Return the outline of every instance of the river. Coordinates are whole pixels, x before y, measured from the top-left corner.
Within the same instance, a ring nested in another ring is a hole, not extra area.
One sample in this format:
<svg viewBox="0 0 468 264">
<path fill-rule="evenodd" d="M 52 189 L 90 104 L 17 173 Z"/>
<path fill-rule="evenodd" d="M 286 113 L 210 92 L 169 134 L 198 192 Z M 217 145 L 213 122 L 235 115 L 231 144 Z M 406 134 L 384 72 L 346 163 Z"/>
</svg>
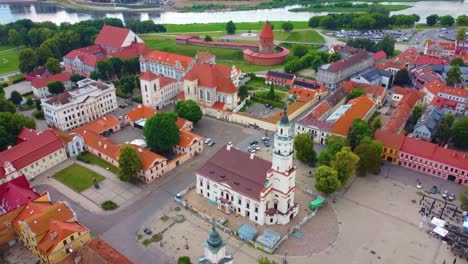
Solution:
<svg viewBox="0 0 468 264">
<path fill-rule="evenodd" d="M 237 22 L 255 22 L 268 20 L 273 21 L 306 21 L 312 16 L 327 14 L 329 12 L 289 12 L 288 9 L 299 6 L 291 6 L 282 8 L 244 11 L 210 12 L 201 13 L 191 12 L 186 13 L 168 12 L 159 13 L 143 12 L 136 13 L 126 12 L 97 13 L 71 10 L 56 6 L 52 4 L 38 3 L 32 4 L 0 4 L 0 23 L 4 24 L 21 19 L 30 19 L 36 22 L 51 21 L 57 24 L 64 22 L 75 23 L 84 20 L 106 17 L 120 18 L 124 21 L 130 19 L 152 20 L 156 23 L 169 24 L 186 24 L 197 23 L 226 22 L 230 20 Z M 412 5 L 413 7 L 403 10 L 390 13 L 393 14 L 418 14 L 421 18 L 420 22 L 424 22 L 426 17 L 431 14 L 436 13 L 439 15 L 451 15 L 455 17 L 464 14 L 468 14 L 468 0 L 463 1 L 434 1 L 394 3 L 382 3 L 385 4 L 403 4 Z"/>
</svg>

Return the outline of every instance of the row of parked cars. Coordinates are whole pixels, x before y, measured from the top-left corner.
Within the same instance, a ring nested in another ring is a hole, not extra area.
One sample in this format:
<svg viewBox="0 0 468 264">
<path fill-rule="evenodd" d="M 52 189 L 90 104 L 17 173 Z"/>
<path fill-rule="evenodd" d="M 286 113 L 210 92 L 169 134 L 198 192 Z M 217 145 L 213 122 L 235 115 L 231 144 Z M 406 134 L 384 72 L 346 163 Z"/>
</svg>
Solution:
<svg viewBox="0 0 468 264">
<path fill-rule="evenodd" d="M 212 139 L 210 138 L 206 138 L 204 141 L 204 143 L 211 147 L 212 146 L 213 146 L 217 143 Z"/>
<path fill-rule="evenodd" d="M 445 199 L 449 199 L 447 200 L 451 201 L 455 200 L 455 194 L 453 193 L 449 193 L 448 190 L 445 190 L 442 194 L 442 198 Z M 431 187 L 430 192 L 432 194 L 437 194 L 439 191 L 438 187 L 434 185 L 434 186 Z M 417 188 L 421 188 L 422 186 L 420 182 L 419 183 L 418 181 Z"/>
<path fill-rule="evenodd" d="M 253 140 L 255 141 L 250 142 L 250 146 L 247 148 L 247 152 L 252 153 L 256 151 L 260 151 L 261 147 L 260 149 L 259 142 L 257 140 Z M 264 146 L 266 147 L 270 147 L 269 137 L 265 137 L 267 136 L 263 137 L 262 136 L 262 141 Z"/>
</svg>

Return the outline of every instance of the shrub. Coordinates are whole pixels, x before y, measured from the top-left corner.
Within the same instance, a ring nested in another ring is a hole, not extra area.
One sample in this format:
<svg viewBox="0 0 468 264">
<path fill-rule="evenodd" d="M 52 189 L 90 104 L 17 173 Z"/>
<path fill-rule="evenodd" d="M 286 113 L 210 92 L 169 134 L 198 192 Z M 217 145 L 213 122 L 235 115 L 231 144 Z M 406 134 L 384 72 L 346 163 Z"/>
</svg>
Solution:
<svg viewBox="0 0 468 264">
<path fill-rule="evenodd" d="M 143 97 L 139 96 L 135 98 L 132 98 L 132 101 L 139 103 L 142 103 L 142 98 Z"/>
<path fill-rule="evenodd" d="M 117 89 L 116 92 L 116 96 L 119 97 L 123 98 L 127 98 L 130 96 L 122 91 L 123 90 Z"/>
<path fill-rule="evenodd" d="M 164 222 L 168 221 L 170 218 L 169 216 L 165 215 L 161 217 L 160 216 L 160 220 Z"/>
<path fill-rule="evenodd" d="M 142 234 L 137 234 L 137 240 L 141 240 L 143 236 Z"/>
<path fill-rule="evenodd" d="M 102 208 L 107 211 L 108 210 L 113 210 L 117 208 L 119 206 L 114 202 L 109 200 L 104 202 L 101 205 Z"/>
<path fill-rule="evenodd" d="M 186 256 L 180 256 L 178 259 L 178 260 L 177 264 L 191 264 L 191 262 L 190 257 Z"/>
<path fill-rule="evenodd" d="M 92 162 L 86 157 L 83 155 L 87 152 L 82 152 L 84 153 L 80 153 L 77 157 L 78 160 L 89 164 Z"/>
<path fill-rule="evenodd" d="M 44 114 L 43 110 L 38 110 L 33 112 L 33 116 L 37 119 L 44 120 L 45 118 L 44 119 Z"/>
<path fill-rule="evenodd" d="M 13 84 L 19 83 L 20 82 L 25 81 L 25 77 L 23 76 L 20 77 L 12 81 Z"/>
<path fill-rule="evenodd" d="M 2 89 L 8 86 L 8 83 L 4 82 L 5 83 L 0 83 L 0 88 Z"/>
<path fill-rule="evenodd" d="M 162 237 L 159 233 L 157 234 L 152 235 L 152 239 L 151 237 L 152 242 L 157 242 L 161 241 Z"/>
<path fill-rule="evenodd" d="M 149 239 L 144 239 L 146 240 L 142 240 L 144 241 L 142 242 L 144 246 L 148 246 L 152 241 Z"/>
<path fill-rule="evenodd" d="M 179 211 L 182 209 L 179 207 L 175 207 L 175 209 L 174 210 L 178 212 Z"/>
</svg>

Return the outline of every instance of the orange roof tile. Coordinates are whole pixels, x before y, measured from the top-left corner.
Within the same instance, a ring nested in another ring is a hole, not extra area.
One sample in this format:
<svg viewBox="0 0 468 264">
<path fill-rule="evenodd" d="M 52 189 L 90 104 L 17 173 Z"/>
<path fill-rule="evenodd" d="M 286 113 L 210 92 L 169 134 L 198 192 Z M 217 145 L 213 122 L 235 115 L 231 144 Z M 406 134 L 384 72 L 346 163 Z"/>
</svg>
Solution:
<svg viewBox="0 0 468 264">
<path fill-rule="evenodd" d="M 308 102 L 314 99 L 317 93 L 316 91 L 308 89 L 302 88 L 292 88 L 289 90 L 289 94 L 292 94 L 298 96 L 298 100 L 301 100 L 305 102 Z"/>
<path fill-rule="evenodd" d="M 157 62 L 162 64 L 169 65 L 172 67 L 177 67 L 177 63 L 180 63 L 181 69 L 185 70 L 189 67 L 193 60 L 191 57 L 189 57 L 177 54 L 161 51 L 155 50 L 145 56 L 144 59 L 146 61 L 150 61 Z"/>
<path fill-rule="evenodd" d="M 19 229 L 19 222 L 25 221 L 27 218 L 40 214 L 53 205 L 50 201 L 44 202 L 34 201 L 32 202 L 27 203 L 23 209 L 15 219 L 13 223 L 13 226 L 17 229 Z"/>
<path fill-rule="evenodd" d="M 303 106 L 306 103 L 297 101 L 287 106 L 287 115 L 289 116 Z M 278 113 L 265 120 L 266 121 L 272 123 L 277 123 L 280 119 L 283 113 L 283 111 L 279 111 Z"/>
<path fill-rule="evenodd" d="M 69 223 L 57 220 L 52 220 L 49 224 L 49 229 L 47 233 L 44 237 L 39 243 L 38 246 L 39 250 L 48 255 L 52 252 L 61 241 L 71 235 L 77 232 L 83 233 L 89 230 L 84 226 L 77 222 L 73 222 Z"/>
<path fill-rule="evenodd" d="M 192 145 L 195 141 L 201 140 L 204 139 L 200 136 L 190 132 L 189 131 L 181 130 L 180 133 L 180 139 L 178 145 L 179 145 L 184 148 L 186 148 Z"/>
<path fill-rule="evenodd" d="M 371 110 L 374 105 L 372 101 L 368 98 L 363 95 L 353 99 L 347 103 L 352 105 L 350 109 L 345 112 L 335 123 L 332 129 L 333 133 L 341 135 L 346 136 L 351 125 L 354 119 L 359 118 L 363 119 L 370 110 Z"/>
<path fill-rule="evenodd" d="M 74 217 L 75 213 L 64 203 L 56 203 L 49 207 L 41 213 L 32 216 L 24 220 L 24 221 L 29 227 L 32 233 L 34 233 L 37 237 L 47 232 L 49 225 L 52 220 L 67 221 Z"/>
<path fill-rule="evenodd" d="M 126 114 L 126 117 L 132 121 L 133 122 L 135 122 L 140 119 L 144 118 L 148 119 L 155 115 L 158 111 L 150 107 L 139 104 L 135 107 L 135 108 Z"/>
<path fill-rule="evenodd" d="M 374 134 L 374 139 L 380 141 L 384 146 L 393 148 L 399 150 L 401 147 L 403 143 L 405 136 L 400 134 L 396 134 L 388 132 L 381 130 L 377 130 Z"/>
<path fill-rule="evenodd" d="M 119 145 L 111 140 L 92 131 L 84 129 L 78 129 L 73 132 L 82 136 L 86 145 L 92 148 L 117 161 L 120 154 L 120 150 Z"/>
<path fill-rule="evenodd" d="M 432 157 L 437 145 L 430 143 L 426 141 L 420 140 L 410 137 L 405 137 L 404 141 L 400 150 L 409 153 L 411 153 L 420 157 L 422 157 L 431 158 Z"/>
<path fill-rule="evenodd" d="M 106 115 L 108 116 L 101 117 L 86 124 L 76 129 L 92 131 L 99 134 L 114 128 L 115 126 L 119 126 L 120 122 L 115 116 L 111 115 Z"/>
<path fill-rule="evenodd" d="M 192 68 L 186 75 L 183 80 L 189 80 L 191 81 L 198 80 L 198 86 L 215 89 L 216 91 L 230 94 L 237 93 L 237 87 L 233 83 L 230 78 L 230 73 L 232 68 L 228 66 L 215 64 L 195 64 Z"/>
<path fill-rule="evenodd" d="M 155 166 L 155 164 L 162 162 L 167 159 L 166 158 L 151 151 L 147 149 L 131 144 L 127 144 L 132 148 L 136 149 L 141 161 L 142 165 L 142 169 L 146 171 L 146 170 L 150 169 Z"/>
<path fill-rule="evenodd" d="M 333 107 L 327 102 L 329 101 L 322 101 L 320 104 L 315 107 L 311 114 L 312 114 L 312 118 L 317 119 L 318 119 L 329 110 Z"/>
</svg>

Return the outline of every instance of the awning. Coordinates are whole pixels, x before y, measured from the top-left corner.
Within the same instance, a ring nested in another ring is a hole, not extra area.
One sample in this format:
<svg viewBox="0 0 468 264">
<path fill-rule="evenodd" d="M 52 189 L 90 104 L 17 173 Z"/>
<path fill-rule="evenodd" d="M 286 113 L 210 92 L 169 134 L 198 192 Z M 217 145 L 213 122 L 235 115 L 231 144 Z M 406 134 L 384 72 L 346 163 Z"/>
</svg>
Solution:
<svg viewBox="0 0 468 264">
<path fill-rule="evenodd" d="M 441 219 L 434 217 L 433 219 L 432 217 L 431 224 L 433 225 L 441 227 L 444 227 L 445 223 L 445 221 Z"/>
<path fill-rule="evenodd" d="M 439 226 L 436 226 L 433 231 L 437 234 L 441 236 L 441 237 L 445 237 L 448 233 L 449 232 L 445 229 Z"/>
</svg>

